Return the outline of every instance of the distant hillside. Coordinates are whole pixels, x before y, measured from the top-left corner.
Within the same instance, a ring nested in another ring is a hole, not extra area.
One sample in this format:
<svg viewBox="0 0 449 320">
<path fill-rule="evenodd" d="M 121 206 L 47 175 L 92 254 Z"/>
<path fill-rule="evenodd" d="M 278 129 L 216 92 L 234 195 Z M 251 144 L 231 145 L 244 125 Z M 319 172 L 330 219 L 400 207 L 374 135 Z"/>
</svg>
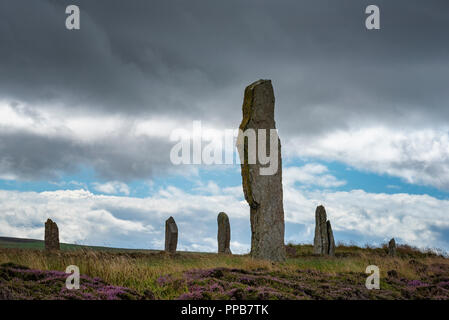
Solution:
<svg viewBox="0 0 449 320">
<path fill-rule="evenodd" d="M 43 242 L 43 240 L 29 239 L 22 238 L 6 237 L 0 237 L 0 242 L 13 243 L 28 243 Z"/>
<path fill-rule="evenodd" d="M 44 240 L 31 239 L 10 237 L 0 237 L 0 248 L 21 249 L 31 249 L 44 250 L 45 247 Z M 62 251 L 81 250 L 86 250 L 84 249 L 99 251 L 127 252 L 158 252 L 161 250 L 149 249 L 139 249 L 123 248 L 119 248 L 100 246 L 95 246 L 72 244 L 64 243 L 60 243 L 60 247 Z M 186 253 L 199 253 L 197 252 L 183 252 Z"/>
<path fill-rule="evenodd" d="M 30 239 L 19 238 L 7 237 L 0 237 L 0 248 L 27 248 L 40 249 L 44 249 L 44 241 L 42 240 Z"/>
<path fill-rule="evenodd" d="M 5 237 L 0 237 L 0 248 L 32 249 L 36 249 L 43 250 L 45 247 L 44 240 L 30 239 L 23 238 Z M 78 245 L 74 244 L 60 243 L 61 250 L 73 250 L 86 248 L 94 250 L 127 250 L 125 249 L 119 249 L 111 248 L 96 246 L 90 246 Z"/>
</svg>

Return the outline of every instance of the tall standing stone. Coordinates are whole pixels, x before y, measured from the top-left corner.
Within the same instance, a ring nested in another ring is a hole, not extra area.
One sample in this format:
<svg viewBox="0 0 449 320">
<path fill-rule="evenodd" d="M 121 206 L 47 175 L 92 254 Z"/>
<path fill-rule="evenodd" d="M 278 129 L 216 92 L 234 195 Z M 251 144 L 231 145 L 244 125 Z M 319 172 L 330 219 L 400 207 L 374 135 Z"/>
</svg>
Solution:
<svg viewBox="0 0 449 320">
<path fill-rule="evenodd" d="M 45 250 L 49 251 L 60 250 L 59 236 L 59 232 L 57 224 L 50 219 L 48 219 L 45 223 Z"/>
<path fill-rule="evenodd" d="M 331 224 L 329 220 L 327 220 L 327 215 L 324 206 L 320 205 L 316 209 L 315 215 L 316 221 L 314 243 L 314 254 L 334 256 L 335 254 L 335 242 L 332 229 Z"/>
<path fill-rule="evenodd" d="M 251 237 L 251 255 L 255 258 L 265 259 L 275 261 L 281 261 L 285 259 L 284 232 L 284 221 L 282 175 L 281 148 L 280 142 L 276 132 L 277 150 L 277 170 L 272 174 L 260 174 L 268 166 L 260 163 L 258 152 L 259 147 L 260 129 L 266 129 L 265 148 L 266 154 L 270 153 L 270 129 L 275 129 L 274 110 L 275 100 L 273 88 L 270 80 L 259 80 L 246 87 L 243 104 L 243 115 L 237 145 L 239 152 L 241 163 L 242 184 L 245 198 L 250 207 Z M 249 145 L 248 139 L 245 138 L 245 132 L 252 128 L 256 133 L 256 144 L 257 153 Z M 247 161 L 257 154 L 257 161 Z"/>
<path fill-rule="evenodd" d="M 388 252 L 389 256 L 394 257 L 396 256 L 396 243 L 394 238 L 393 238 L 389 241 L 388 248 Z"/>
<path fill-rule="evenodd" d="M 226 213 L 222 212 L 220 212 L 217 218 L 218 228 L 217 241 L 218 239 L 218 253 L 220 253 L 231 254 L 230 245 L 230 226 L 229 219 Z"/>
<path fill-rule="evenodd" d="M 165 251 L 170 253 L 174 253 L 176 252 L 178 237 L 178 229 L 175 221 L 173 217 L 170 217 L 170 218 L 166 220 L 165 229 Z"/>
</svg>

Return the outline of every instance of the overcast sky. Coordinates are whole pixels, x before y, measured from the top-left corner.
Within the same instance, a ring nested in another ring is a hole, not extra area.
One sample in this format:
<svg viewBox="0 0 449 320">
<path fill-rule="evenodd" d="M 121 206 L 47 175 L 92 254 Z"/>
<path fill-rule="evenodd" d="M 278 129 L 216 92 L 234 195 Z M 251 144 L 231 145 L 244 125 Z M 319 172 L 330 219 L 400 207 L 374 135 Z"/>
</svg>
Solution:
<svg viewBox="0 0 449 320">
<path fill-rule="evenodd" d="M 0 5 L 0 236 L 43 237 L 43 221 L 51 215 L 60 225 L 62 241 L 131 247 L 163 248 L 163 222 L 172 214 L 180 226 L 180 247 L 187 250 L 216 250 L 216 215 L 223 210 L 230 215 L 234 252 L 247 252 L 250 244 L 249 209 L 243 199 L 239 166 L 173 166 L 169 157 L 173 142 L 169 139 L 173 129 L 192 129 L 192 121 L 199 120 L 204 127 L 218 131 L 239 126 L 244 87 L 257 79 L 272 79 L 276 98 L 276 121 L 283 147 L 286 224 L 286 241 L 310 243 L 313 239 L 314 207 L 322 203 L 326 206 L 338 241 L 379 244 L 394 236 L 401 243 L 449 250 L 449 89 L 449 1 L 380 1 L 341 0 L 287 1 L 245 0 L 217 1 L 195 0 L 143 1 L 94 0 L 84 1 L 38 0 L 1 0 Z M 81 30 L 70 31 L 65 28 L 65 7 L 75 3 L 81 8 Z M 365 29 L 365 8 L 370 4 L 379 5 L 381 30 Z"/>
</svg>

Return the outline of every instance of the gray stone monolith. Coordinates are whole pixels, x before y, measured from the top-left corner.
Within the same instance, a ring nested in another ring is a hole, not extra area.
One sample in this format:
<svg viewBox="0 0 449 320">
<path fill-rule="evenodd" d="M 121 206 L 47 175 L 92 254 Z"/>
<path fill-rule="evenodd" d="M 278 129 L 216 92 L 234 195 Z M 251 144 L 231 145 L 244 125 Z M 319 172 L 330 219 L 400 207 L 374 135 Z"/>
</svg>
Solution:
<svg viewBox="0 0 449 320">
<path fill-rule="evenodd" d="M 59 232 L 57 224 L 50 219 L 48 219 L 45 223 L 45 250 L 50 251 L 60 250 L 59 236 Z"/>
<path fill-rule="evenodd" d="M 231 254 L 230 245 L 230 226 L 229 219 L 226 213 L 222 212 L 220 212 L 217 218 L 218 228 L 217 238 L 218 242 L 218 253 Z"/>
<path fill-rule="evenodd" d="M 324 206 L 321 205 L 316 208 L 315 216 L 316 224 L 315 228 L 314 247 L 314 254 L 334 256 L 335 254 L 335 242 L 332 229 L 331 224 L 329 220 L 327 220 L 327 215 Z"/>
<path fill-rule="evenodd" d="M 327 230 L 327 217 L 325 208 L 321 205 L 316 208 L 315 217 L 316 224 L 315 226 L 314 249 L 314 253 L 321 255 L 328 251 L 329 246 Z"/>
<path fill-rule="evenodd" d="M 388 252 L 389 256 L 394 257 L 396 256 L 396 243 L 394 238 L 393 238 L 389 241 L 388 248 Z"/>
<path fill-rule="evenodd" d="M 329 245 L 328 254 L 330 256 L 335 256 L 335 242 L 331 225 L 330 221 L 328 219 L 327 224 L 327 233 Z"/>
<path fill-rule="evenodd" d="M 170 253 L 174 253 L 176 252 L 178 237 L 178 229 L 175 221 L 173 217 L 170 217 L 170 218 L 166 220 L 165 229 L 165 251 Z"/>
<path fill-rule="evenodd" d="M 284 242 L 284 220 L 282 174 L 281 145 L 275 129 L 274 111 L 275 101 L 273 88 L 270 80 L 259 80 L 246 87 L 243 104 L 243 118 L 241 124 L 237 143 L 241 164 L 242 184 L 245 198 L 250 207 L 251 237 L 251 256 L 255 258 L 277 261 L 284 261 L 286 256 Z M 266 161 L 263 156 L 270 157 L 270 162 Z"/>
</svg>

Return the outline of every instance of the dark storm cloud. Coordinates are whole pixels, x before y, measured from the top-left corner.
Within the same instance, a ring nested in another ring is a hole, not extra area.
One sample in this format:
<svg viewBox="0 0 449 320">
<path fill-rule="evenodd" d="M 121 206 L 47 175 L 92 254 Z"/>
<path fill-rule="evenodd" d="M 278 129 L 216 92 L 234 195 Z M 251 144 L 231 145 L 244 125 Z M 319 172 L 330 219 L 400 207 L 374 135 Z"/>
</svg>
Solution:
<svg viewBox="0 0 449 320">
<path fill-rule="evenodd" d="M 259 78 L 273 79 L 276 94 L 278 127 L 287 134 L 319 134 L 327 130 L 358 124 L 382 123 L 387 125 L 415 127 L 448 123 L 449 83 L 448 1 L 272 1 L 256 0 L 208 1 L 204 0 L 136 1 L 101 0 L 75 1 L 81 7 L 81 31 L 66 31 L 64 8 L 73 1 L 37 1 L 3 0 L 0 5 L 0 99 L 53 109 L 61 108 L 72 112 L 106 114 L 116 113 L 135 117 L 165 114 L 175 118 L 198 119 L 235 128 L 239 123 L 243 90 L 246 85 Z M 106 159 L 98 169 L 106 175 L 118 174 L 130 177 L 151 172 L 152 163 L 142 161 L 130 171 L 125 166 L 139 155 L 141 148 L 131 141 L 128 154 L 112 143 L 106 143 L 92 152 L 72 143 L 61 145 L 58 140 L 47 141 L 55 153 L 81 158 L 94 164 L 100 159 Z M 36 159 L 22 150 L 21 161 L 12 165 L 15 173 L 43 172 L 64 166 L 45 159 Z M 381 31 L 367 31 L 364 26 L 366 5 L 375 3 L 381 8 Z M 4 145 L 13 138 L 0 133 Z M 5 155 L 14 150 L 4 149 L 3 164 Z M 167 160 L 154 158 L 156 164 Z M 39 168 L 33 168 L 33 160 Z"/>
<path fill-rule="evenodd" d="M 38 176 L 42 177 L 53 178 L 58 171 L 74 171 L 77 165 L 81 159 L 80 154 L 80 147 L 70 141 L 66 141 L 63 139 L 38 137 L 34 135 L 22 133 L 13 134 L 2 133 L 0 141 L 0 172 L 11 172 L 19 175 L 24 178 L 32 178 Z"/>
<path fill-rule="evenodd" d="M 76 173 L 82 165 L 93 166 L 98 178 L 106 180 L 118 179 L 124 181 L 144 178 L 152 175 L 155 170 L 163 173 L 167 167 L 170 145 L 165 141 L 158 139 L 140 138 L 138 143 L 133 143 L 126 138 L 120 139 L 116 137 L 91 143 L 76 142 L 67 138 L 48 137 L 26 133 L 17 132 L 13 133 L 2 133 L 0 141 L 0 173 L 8 173 L 16 175 L 20 179 L 34 180 L 42 178 L 51 180 L 56 179 L 63 173 Z"/>
<path fill-rule="evenodd" d="M 174 112 L 191 115 L 201 111 L 201 102 L 222 99 L 232 92 L 228 100 L 238 115 L 243 86 L 258 78 L 273 78 L 283 110 L 279 110 L 281 118 L 292 111 L 306 118 L 315 116 L 312 107 L 332 105 L 331 117 L 346 112 L 351 116 L 361 110 L 369 112 L 374 106 L 385 115 L 425 106 L 447 114 L 441 104 L 449 101 L 444 89 L 448 79 L 448 19 L 443 13 L 448 12 L 449 4 L 444 1 L 375 1 L 381 8 L 381 31 L 368 32 L 364 27 L 366 1 L 186 1 L 78 1 L 82 14 L 81 31 L 68 32 L 64 26 L 64 7 L 72 1 L 16 1 L 1 1 L 0 26 L 1 95 L 31 102 L 40 101 L 65 105 L 69 108 L 87 107 L 110 112 Z M 212 109 L 205 117 L 224 111 Z"/>
</svg>

